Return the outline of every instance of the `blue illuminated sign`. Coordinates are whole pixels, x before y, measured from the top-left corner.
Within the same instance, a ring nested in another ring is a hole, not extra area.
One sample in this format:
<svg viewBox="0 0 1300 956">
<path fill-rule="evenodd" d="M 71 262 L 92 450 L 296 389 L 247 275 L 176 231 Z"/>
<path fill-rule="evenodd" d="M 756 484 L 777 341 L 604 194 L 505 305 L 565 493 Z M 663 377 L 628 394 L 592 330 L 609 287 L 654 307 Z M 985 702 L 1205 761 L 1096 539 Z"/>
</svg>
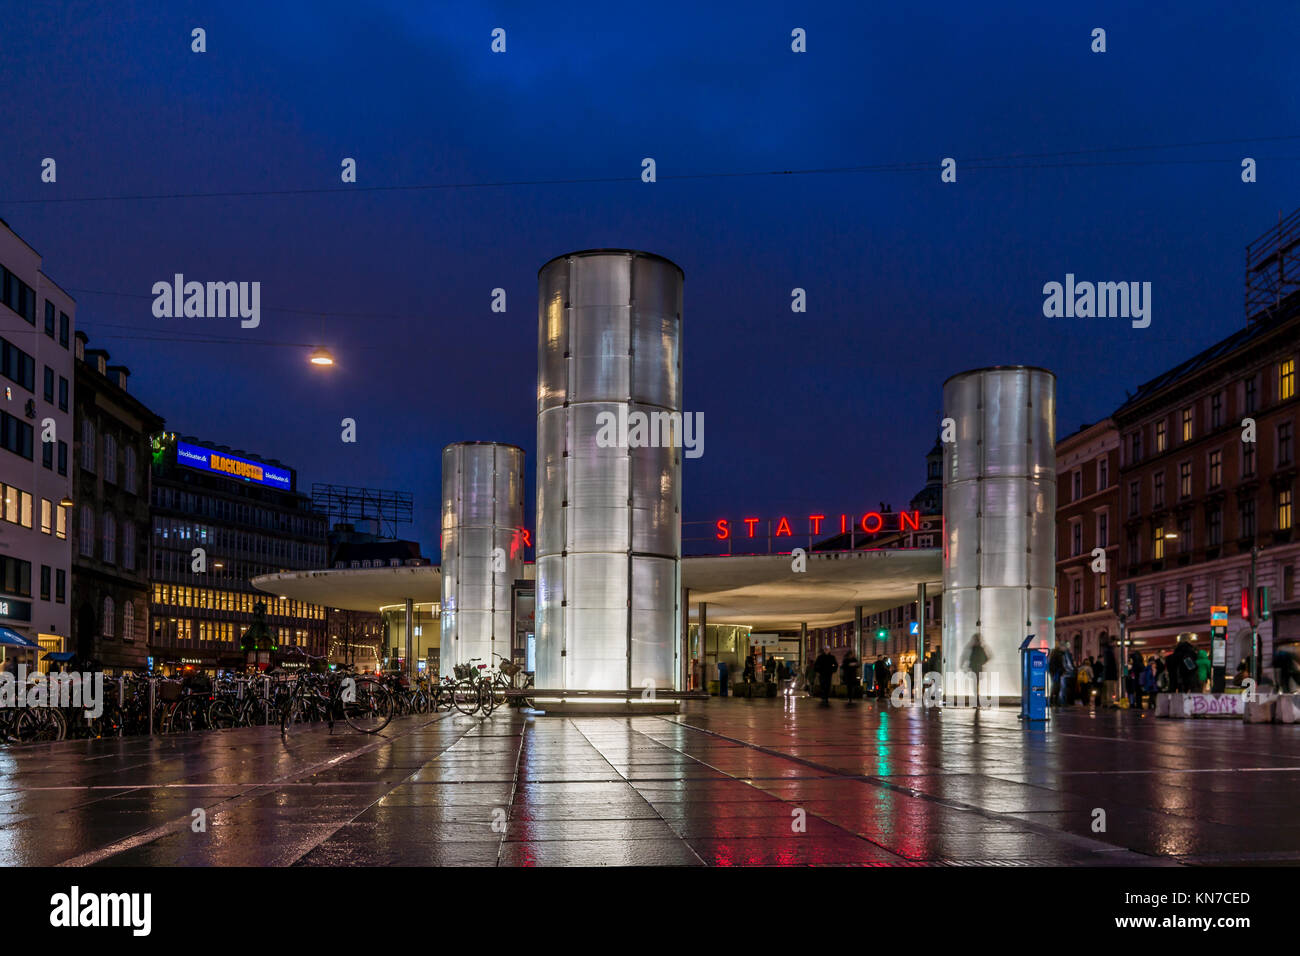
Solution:
<svg viewBox="0 0 1300 956">
<path fill-rule="evenodd" d="M 912 621 L 909 625 L 909 635 L 919 635 L 919 627 L 918 622 Z"/>
<path fill-rule="evenodd" d="M 292 490 L 292 476 L 289 470 L 234 456 L 200 446 L 178 441 L 176 447 L 176 459 L 178 464 L 196 469 L 275 488 Z"/>
</svg>

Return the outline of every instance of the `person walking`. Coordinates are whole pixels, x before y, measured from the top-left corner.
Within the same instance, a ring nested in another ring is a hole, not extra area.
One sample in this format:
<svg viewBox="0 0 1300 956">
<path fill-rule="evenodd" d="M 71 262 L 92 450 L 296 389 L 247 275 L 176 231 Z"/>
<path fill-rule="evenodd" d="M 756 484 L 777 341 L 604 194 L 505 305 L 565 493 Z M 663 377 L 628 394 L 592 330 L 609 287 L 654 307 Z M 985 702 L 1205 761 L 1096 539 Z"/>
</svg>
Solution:
<svg viewBox="0 0 1300 956">
<path fill-rule="evenodd" d="M 1204 648 L 1197 648 L 1195 652 L 1197 691 L 1203 693 L 1208 692 L 1213 669 L 1208 651 Z"/>
<path fill-rule="evenodd" d="M 887 660 L 884 656 L 878 658 L 874 665 L 876 697 L 880 699 L 888 698 L 889 692 L 890 671 Z"/>
<path fill-rule="evenodd" d="M 1064 653 L 1062 643 L 1058 641 L 1049 654 L 1048 671 L 1051 682 L 1048 704 L 1054 707 L 1060 704 L 1062 685 L 1064 674 Z"/>
<path fill-rule="evenodd" d="M 1109 708 L 1116 706 L 1117 689 L 1119 674 L 1118 664 L 1113 646 L 1108 642 L 1102 642 L 1098 666 L 1102 688 L 1102 699 L 1101 706 Z M 1094 674 L 1094 680 L 1098 680 L 1098 675 Z"/>
<path fill-rule="evenodd" d="M 820 655 L 814 662 L 813 666 L 818 678 L 819 688 L 819 695 L 822 699 L 822 706 L 829 707 L 829 700 L 832 678 L 839 665 L 835 657 L 830 653 L 829 645 L 825 645 Z"/>
<path fill-rule="evenodd" d="M 1141 682 L 1142 676 L 1146 669 L 1146 663 L 1139 652 L 1133 651 L 1130 655 L 1128 673 L 1129 685 L 1126 689 L 1130 706 L 1142 710 L 1142 691 Z"/>
<path fill-rule="evenodd" d="M 1078 697 L 1081 703 L 1086 707 L 1091 705 L 1092 695 L 1092 684 L 1094 676 L 1092 665 L 1092 658 L 1088 657 L 1082 662 L 1077 671 L 1076 680 L 1078 691 Z"/>
<path fill-rule="evenodd" d="M 972 645 L 968 653 L 968 660 L 969 670 L 974 673 L 976 704 L 978 710 L 980 707 L 980 689 L 981 675 L 989 659 L 987 652 L 983 646 L 980 636 L 977 632 L 973 637 Z"/>
<path fill-rule="evenodd" d="M 1158 669 L 1158 656 L 1154 656 L 1147 664 L 1141 674 L 1139 684 L 1141 691 L 1147 695 L 1148 708 L 1152 710 L 1156 709 L 1156 698 L 1159 691 L 1159 683 L 1160 673 Z"/>
<path fill-rule="evenodd" d="M 859 693 L 860 675 L 860 662 L 851 646 L 846 652 L 844 657 L 840 664 L 841 681 L 845 686 L 846 690 L 847 704 L 852 705 Z"/>
<path fill-rule="evenodd" d="M 745 683 L 750 683 L 754 681 L 756 672 L 755 665 L 755 657 L 751 652 L 745 659 L 742 678 Z"/>
<path fill-rule="evenodd" d="M 1072 706 L 1074 702 L 1076 689 L 1076 665 L 1071 650 L 1067 644 L 1063 649 L 1063 673 L 1062 704 L 1066 706 Z"/>
</svg>

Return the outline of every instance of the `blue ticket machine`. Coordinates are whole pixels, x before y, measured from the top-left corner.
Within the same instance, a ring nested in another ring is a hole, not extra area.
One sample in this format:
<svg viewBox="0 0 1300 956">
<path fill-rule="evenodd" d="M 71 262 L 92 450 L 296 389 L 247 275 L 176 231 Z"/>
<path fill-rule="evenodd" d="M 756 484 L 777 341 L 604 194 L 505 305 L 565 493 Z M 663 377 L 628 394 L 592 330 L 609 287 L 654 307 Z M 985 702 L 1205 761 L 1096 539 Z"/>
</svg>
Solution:
<svg viewBox="0 0 1300 956">
<path fill-rule="evenodd" d="M 1047 695 L 1048 691 L 1048 653 L 1044 643 L 1031 633 L 1020 646 L 1022 669 L 1021 679 L 1022 687 L 1022 706 L 1019 719 L 1033 721 L 1044 721 L 1048 719 Z"/>
</svg>

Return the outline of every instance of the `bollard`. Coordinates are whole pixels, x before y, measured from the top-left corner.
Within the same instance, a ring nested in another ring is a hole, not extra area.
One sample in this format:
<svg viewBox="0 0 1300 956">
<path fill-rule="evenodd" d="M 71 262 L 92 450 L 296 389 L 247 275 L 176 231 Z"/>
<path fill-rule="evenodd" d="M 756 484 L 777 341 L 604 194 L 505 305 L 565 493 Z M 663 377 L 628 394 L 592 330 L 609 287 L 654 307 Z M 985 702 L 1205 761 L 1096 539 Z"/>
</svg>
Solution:
<svg viewBox="0 0 1300 956">
<path fill-rule="evenodd" d="M 154 732 L 155 687 L 156 681 L 152 676 L 149 680 L 149 735 L 152 736 Z"/>
</svg>

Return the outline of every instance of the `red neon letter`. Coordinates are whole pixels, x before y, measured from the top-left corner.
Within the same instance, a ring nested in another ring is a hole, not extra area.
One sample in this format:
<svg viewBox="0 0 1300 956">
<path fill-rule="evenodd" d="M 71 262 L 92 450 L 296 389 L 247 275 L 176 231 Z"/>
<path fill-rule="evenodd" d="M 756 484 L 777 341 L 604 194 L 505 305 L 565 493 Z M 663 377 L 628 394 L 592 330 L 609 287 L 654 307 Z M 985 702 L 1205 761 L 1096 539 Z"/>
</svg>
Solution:
<svg viewBox="0 0 1300 956">
<path fill-rule="evenodd" d="M 782 517 L 779 522 L 777 529 L 774 536 L 780 536 L 783 534 L 787 536 L 791 536 L 792 532 L 787 518 Z"/>
<path fill-rule="evenodd" d="M 820 523 L 826 516 L 818 513 L 817 515 L 810 515 L 809 518 L 811 526 L 811 534 L 820 534 Z"/>
<path fill-rule="evenodd" d="M 532 547 L 530 530 L 525 529 L 521 529 L 524 545 L 527 547 Z"/>
<path fill-rule="evenodd" d="M 910 523 L 911 530 L 919 530 L 919 511 L 910 512 L 899 512 L 900 522 L 899 532 L 907 530 Z"/>
<path fill-rule="evenodd" d="M 753 538 L 754 536 L 754 525 L 761 519 L 757 518 L 746 518 L 741 520 L 748 525 L 748 537 Z"/>
<path fill-rule="evenodd" d="M 729 523 L 727 519 L 720 519 L 716 522 L 717 532 L 715 536 L 718 540 L 725 540 L 729 538 L 730 534 L 729 527 Z"/>
<path fill-rule="evenodd" d="M 883 518 L 878 512 L 869 512 L 863 516 L 861 523 L 862 531 L 869 533 L 873 533 L 879 531 L 883 525 Z M 868 527 L 868 520 L 874 518 L 874 527 Z"/>
</svg>

